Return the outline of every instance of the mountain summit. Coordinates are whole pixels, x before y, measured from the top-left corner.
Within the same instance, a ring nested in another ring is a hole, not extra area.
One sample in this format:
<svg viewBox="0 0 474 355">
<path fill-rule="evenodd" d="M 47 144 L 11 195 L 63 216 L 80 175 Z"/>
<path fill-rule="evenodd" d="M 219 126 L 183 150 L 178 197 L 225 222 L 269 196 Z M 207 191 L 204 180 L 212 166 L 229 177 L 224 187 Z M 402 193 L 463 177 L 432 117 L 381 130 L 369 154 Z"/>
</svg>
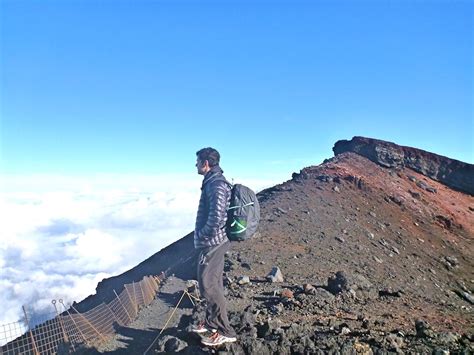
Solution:
<svg viewBox="0 0 474 355">
<path fill-rule="evenodd" d="M 393 143 L 364 137 L 355 137 L 349 141 L 343 140 L 336 142 L 333 150 L 336 155 L 346 152 L 353 152 L 365 157 L 374 162 L 385 167 L 398 169 L 409 168 L 434 180 L 439 181 L 452 188 L 474 195 L 474 165 L 465 163 L 419 149 L 409 147 L 399 146 Z"/>
</svg>

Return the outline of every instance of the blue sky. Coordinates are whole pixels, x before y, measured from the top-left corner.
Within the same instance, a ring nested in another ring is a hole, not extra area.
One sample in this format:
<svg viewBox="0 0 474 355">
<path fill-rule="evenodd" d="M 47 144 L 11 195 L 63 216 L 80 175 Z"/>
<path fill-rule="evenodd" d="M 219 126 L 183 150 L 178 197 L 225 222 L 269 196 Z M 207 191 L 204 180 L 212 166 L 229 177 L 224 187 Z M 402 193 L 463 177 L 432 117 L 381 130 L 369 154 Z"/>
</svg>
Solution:
<svg viewBox="0 0 474 355">
<path fill-rule="evenodd" d="M 253 176 L 288 174 L 332 156 L 332 146 L 337 140 L 362 135 L 420 148 L 474 164 L 473 134 L 473 1 L 149 1 L 139 0 L 65 1 L 1 0 L 1 173 L 14 174 L 164 173 L 194 173 L 195 152 L 201 147 L 212 146 L 221 151 L 224 170 L 228 167 L 232 173 Z"/>
<path fill-rule="evenodd" d="M 209 145 L 220 150 L 226 177 L 259 190 L 291 178 L 291 173 L 334 156 L 331 149 L 336 141 L 362 135 L 416 147 L 474 164 L 473 131 L 473 1 L 419 1 L 303 1 L 61 0 L 0 0 L 0 209 L 3 214 L 0 244 L 0 302 L 7 311 L 0 314 L 0 325 L 22 318 L 21 304 L 32 305 L 38 311 L 51 311 L 51 299 L 79 300 L 94 292 L 97 281 L 128 269 L 193 229 L 201 179 L 195 171 L 195 151 Z"/>
</svg>

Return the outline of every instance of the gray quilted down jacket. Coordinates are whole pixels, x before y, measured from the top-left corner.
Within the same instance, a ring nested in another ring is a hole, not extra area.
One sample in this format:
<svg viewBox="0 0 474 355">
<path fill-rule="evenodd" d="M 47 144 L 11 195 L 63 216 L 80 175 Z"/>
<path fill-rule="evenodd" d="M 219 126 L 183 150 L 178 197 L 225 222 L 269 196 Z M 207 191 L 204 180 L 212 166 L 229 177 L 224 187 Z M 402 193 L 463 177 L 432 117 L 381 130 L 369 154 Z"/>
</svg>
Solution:
<svg viewBox="0 0 474 355">
<path fill-rule="evenodd" d="M 220 244 L 228 240 L 226 233 L 227 211 L 230 203 L 231 191 L 231 187 L 223 175 L 222 169 L 218 166 L 214 166 L 204 177 L 201 189 L 202 190 L 196 220 L 194 236 L 194 245 L 196 249 L 215 246 Z"/>
</svg>

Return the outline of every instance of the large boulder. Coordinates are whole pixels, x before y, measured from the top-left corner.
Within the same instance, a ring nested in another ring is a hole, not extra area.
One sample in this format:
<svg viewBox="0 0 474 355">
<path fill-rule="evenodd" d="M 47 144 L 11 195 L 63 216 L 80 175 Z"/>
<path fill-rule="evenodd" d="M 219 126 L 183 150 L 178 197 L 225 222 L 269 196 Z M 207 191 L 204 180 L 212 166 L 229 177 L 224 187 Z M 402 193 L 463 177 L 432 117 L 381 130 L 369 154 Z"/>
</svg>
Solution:
<svg viewBox="0 0 474 355">
<path fill-rule="evenodd" d="M 363 300 L 370 299 L 374 299 L 378 297 L 378 291 L 370 281 L 362 275 L 358 274 L 350 275 L 342 271 L 338 271 L 335 275 L 328 278 L 328 285 L 327 287 L 328 291 L 335 295 L 341 293 L 347 292 L 353 295 L 357 298 Z"/>
</svg>

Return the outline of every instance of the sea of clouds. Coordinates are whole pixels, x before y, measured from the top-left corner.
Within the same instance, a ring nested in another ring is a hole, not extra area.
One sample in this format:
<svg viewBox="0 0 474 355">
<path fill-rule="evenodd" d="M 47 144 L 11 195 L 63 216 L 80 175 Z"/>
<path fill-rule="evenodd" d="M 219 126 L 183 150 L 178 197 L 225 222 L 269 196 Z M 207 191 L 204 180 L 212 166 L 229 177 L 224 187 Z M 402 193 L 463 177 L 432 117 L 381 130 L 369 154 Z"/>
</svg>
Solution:
<svg viewBox="0 0 474 355">
<path fill-rule="evenodd" d="M 53 299 L 62 299 L 67 303 L 81 300 L 94 293 L 97 283 L 105 278 L 122 273 L 193 230 L 202 177 L 195 175 L 128 176 L 110 175 L 87 177 L 42 176 L 1 176 L 0 210 L 2 217 L 0 236 L 0 325 L 19 321 L 22 317 L 22 304 L 32 314 L 44 319 L 55 312 L 51 303 Z M 257 190 L 274 185 L 272 181 L 268 180 L 241 181 Z"/>
</svg>

